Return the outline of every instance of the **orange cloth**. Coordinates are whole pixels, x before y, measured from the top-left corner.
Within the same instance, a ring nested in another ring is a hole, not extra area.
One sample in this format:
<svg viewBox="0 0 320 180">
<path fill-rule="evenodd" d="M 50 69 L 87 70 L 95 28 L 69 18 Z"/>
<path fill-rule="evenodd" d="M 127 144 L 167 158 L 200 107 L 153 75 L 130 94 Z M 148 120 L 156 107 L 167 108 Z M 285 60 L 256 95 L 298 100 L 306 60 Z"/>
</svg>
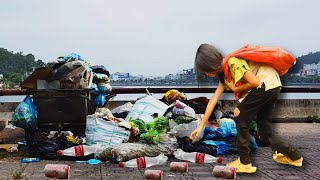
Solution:
<svg viewBox="0 0 320 180">
<path fill-rule="evenodd" d="M 228 64 L 228 62 L 231 57 L 235 57 L 243 59 L 260 63 L 263 63 L 272 67 L 276 70 L 277 70 L 278 74 L 281 76 L 287 73 L 288 71 L 296 62 L 295 58 L 289 53 L 282 49 L 277 47 L 255 46 L 251 45 L 247 45 L 233 52 L 228 55 L 223 60 L 223 68 L 224 74 L 227 79 L 228 82 L 231 82 L 232 78 Z M 240 93 L 234 93 L 237 100 L 240 96 Z M 241 86 L 241 82 L 237 82 L 235 86 Z"/>
</svg>

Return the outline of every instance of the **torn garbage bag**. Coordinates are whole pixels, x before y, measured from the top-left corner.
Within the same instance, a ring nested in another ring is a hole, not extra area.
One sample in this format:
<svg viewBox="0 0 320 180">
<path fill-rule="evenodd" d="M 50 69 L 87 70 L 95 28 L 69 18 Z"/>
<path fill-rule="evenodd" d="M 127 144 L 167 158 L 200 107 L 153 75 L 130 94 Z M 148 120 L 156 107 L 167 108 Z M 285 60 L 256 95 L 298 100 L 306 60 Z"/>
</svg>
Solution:
<svg viewBox="0 0 320 180">
<path fill-rule="evenodd" d="M 154 157 L 163 154 L 168 156 L 173 154 L 179 147 L 177 141 L 175 137 L 171 137 L 168 141 L 164 143 L 160 143 L 156 145 L 152 144 L 132 143 L 118 144 L 111 147 L 102 152 L 98 157 L 101 160 L 108 160 L 112 162 L 127 161 L 132 159 L 146 156 L 150 157 Z"/>
<path fill-rule="evenodd" d="M 113 121 L 106 121 L 100 118 L 99 118 L 89 115 L 88 117 L 87 115 L 86 129 L 86 133 L 85 131 L 87 143 L 88 145 L 99 144 L 103 144 L 107 146 L 108 147 L 112 146 L 116 144 L 128 141 L 129 137 L 130 131 L 128 131 L 123 128 L 119 127 L 117 123 Z"/>
<path fill-rule="evenodd" d="M 136 101 L 136 102 L 133 107 L 132 107 L 125 120 L 128 121 L 130 118 L 135 119 L 140 119 L 146 123 L 147 123 L 153 120 L 153 116 L 154 114 L 158 114 L 158 116 L 162 116 L 166 111 L 168 108 L 168 106 L 162 102 L 149 95 L 148 95 L 144 97 Z"/>
<path fill-rule="evenodd" d="M 179 148 L 186 152 L 199 152 L 209 154 L 215 156 L 217 155 L 217 146 L 213 145 L 206 144 L 201 142 L 197 142 L 193 143 L 192 140 L 187 137 L 183 138 L 177 138 L 179 146 Z"/>
</svg>

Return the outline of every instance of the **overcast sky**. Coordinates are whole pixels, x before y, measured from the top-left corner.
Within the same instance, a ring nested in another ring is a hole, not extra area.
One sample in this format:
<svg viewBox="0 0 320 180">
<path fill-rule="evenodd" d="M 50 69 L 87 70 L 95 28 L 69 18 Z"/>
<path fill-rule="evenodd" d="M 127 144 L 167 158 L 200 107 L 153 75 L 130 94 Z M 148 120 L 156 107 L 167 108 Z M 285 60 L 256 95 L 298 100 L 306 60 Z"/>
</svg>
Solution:
<svg viewBox="0 0 320 180">
<path fill-rule="evenodd" d="M 247 44 L 253 44 L 283 47 L 297 57 L 312 52 L 320 51 L 320 15 L 319 10 L 320 0 L 205 0 L 127 0 L 123 1 L 119 0 L 56 0 L 52 1 L 36 0 L 2 0 L 0 4 L 0 47 L 16 52 L 21 51 L 25 54 L 32 53 L 36 58 L 47 62 L 59 56 L 68 54 L 72 52 L 80 54 L 83 59 L 87 59 L 93 64 L 103 64 L 111 73 L 118 72 L 129 72 L 135 75 L 165 75 L 170 73 L 174 74 L 180 70 L 193 67 L 195 54 L 198 46 L 202 43 L 214 44 L 224 55 Z"/>
</svg>

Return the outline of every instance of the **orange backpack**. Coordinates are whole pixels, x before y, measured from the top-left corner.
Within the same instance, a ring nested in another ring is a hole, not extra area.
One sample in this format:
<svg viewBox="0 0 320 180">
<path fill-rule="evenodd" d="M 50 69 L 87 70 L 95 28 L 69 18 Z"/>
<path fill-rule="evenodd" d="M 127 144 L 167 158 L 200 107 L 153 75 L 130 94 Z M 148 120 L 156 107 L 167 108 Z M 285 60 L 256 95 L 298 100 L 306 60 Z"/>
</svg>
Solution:
<svg viewBox="0 0 320 180">
<path fill-rule="evenodd" d="M 223 60 L 223 67 L 224 73 L 229 83 L 232 79 L 228 64 L 228 60 L 232 57 L 235 57 L 247 60 L 256 62 L 263 63 L 272 67 L 276 70 L 277 70 L 278 74 L 281 76 L 287 73 L 288 71 L 296 62 L 295 58 L 290 54 L 284 50 L 280 48 L 276 47 L 271 47 L 259 46 L 247 45 L 231 53 L 226 57 Z M 235 93 L 235 97 L 238 99 L 239 98 L 239 94 Z M 241 85 L 237 83 L 236 86 L 237 86 Z"/>
</svg>

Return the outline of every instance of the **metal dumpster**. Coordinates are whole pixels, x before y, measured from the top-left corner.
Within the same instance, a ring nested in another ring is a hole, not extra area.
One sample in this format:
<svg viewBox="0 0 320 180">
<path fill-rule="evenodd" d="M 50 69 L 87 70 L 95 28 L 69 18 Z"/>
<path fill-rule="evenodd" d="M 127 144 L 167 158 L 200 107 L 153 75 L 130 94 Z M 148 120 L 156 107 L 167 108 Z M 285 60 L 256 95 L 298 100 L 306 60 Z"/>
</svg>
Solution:
<svg viewBox="0 0 320 180">
<path fill-rule="evenodd" d="M 36 130 L 32 132 L 26 132 L 25 136 L 27 144 L 31 144 L 34 138 L 35 132 L 56 131 L 60 132 L 63 131 L 71 131 L 75 134 L 84 135 L 86 126 L 86 118 L 88 114 L 92 114 L 96 111 L 91 99 L 89 90 L 85 89 L 60 89 L 58 90 L 37 90 L 33 92 L 33 99 L 38 111 L 38 119 Z"/>
</svg>

